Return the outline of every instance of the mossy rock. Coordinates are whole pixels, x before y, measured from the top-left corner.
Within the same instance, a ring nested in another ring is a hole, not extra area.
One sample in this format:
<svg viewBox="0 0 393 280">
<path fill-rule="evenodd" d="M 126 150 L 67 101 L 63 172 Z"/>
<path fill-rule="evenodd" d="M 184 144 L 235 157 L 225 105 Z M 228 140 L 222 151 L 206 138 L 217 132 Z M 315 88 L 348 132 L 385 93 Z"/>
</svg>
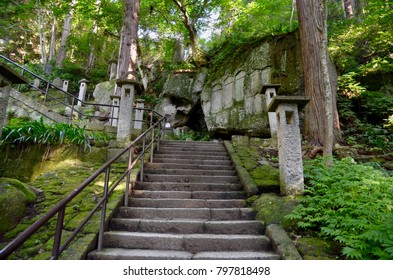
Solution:
<svg viewBox="0 0 393 280">
<path fill-rule="evenodd" d="M 10 185 L 11 186 L 19 190 L 25 195 L 27 204 L 28 203 L 31 203 L 35 201 L 37 197 L 35 193 L 32 191 L 31 191 L 27 185 L 16 179 L 6 178 L 0 178 L 0 184 Z"/>
<path fill-rule="evenodd" d="M 326 241 L 320 238 L 314 237 L 308 237 L 306 238 L 301 238 L 296 242 L 296 247 L 299 252 L 305 260 L 332 260 L 336 259 L 340 251 L 340 247 L 335 243 L 331 241 Z"/>
<path fill-rule="evenodd" d="M 16 226 L 24 216 L 26 211 L 26 203 L 27 203 L 25 194 L 21 191 L 15 187 L 7 183 L 0 183 L 0 237 L 9 230 Z"/>
<path fill-rule="evenodd" d="M 260 193 L 277 192 L 279 192 L 280 188 L 280 176 L 279 169 L 273 167 L 269 165 L 265 165 L 255 168 L 252 172 L 251 170 L 250 175 L 254 180 L 258 187 Z"/>
<path fill-rule="evenodd" d="M 262 195 L 257 199 L 256 199 L 252 206 L 256 213 L 256 219 L 264 222 L 268 225 L 273 224 L 281 224 L 284 229 L 289 229 L 295 226 L 295 222 L 292 222 L 284 217 L 291 213 L 298 203 L 297 197 L 289 196 L 282 197 L 276 194 L 272 193 L 267 193 Z"/>
</svg>

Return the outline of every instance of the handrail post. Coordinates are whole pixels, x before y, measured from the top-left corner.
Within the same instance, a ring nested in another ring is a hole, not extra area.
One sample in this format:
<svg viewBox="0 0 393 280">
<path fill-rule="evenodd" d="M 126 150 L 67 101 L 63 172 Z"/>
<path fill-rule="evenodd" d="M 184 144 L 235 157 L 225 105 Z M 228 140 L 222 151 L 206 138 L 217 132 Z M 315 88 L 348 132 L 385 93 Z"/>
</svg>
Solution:
<svg viewBox="0 0 393 280">
<path fill-rule="evenodd" d="M 151 149 L 150 158 L 150 162 L 153 162 L 154 150 L 154 145 L 155 137 L 154 128 L 152 128 L 153 124 L 153 111 L 151 111 L 150 120 L 150 127 L 152 131 L 151 132 Z"/>
<path fill-rule="evenodd" d="M 71 116 L 69 117 L 72 124 L 73 120 L 73 114 L 75 103 L 75 98 L 73 95 L 72 99 L 71 110 L 70 115 Z"/>
<path fill-rule="evenodd" d="M 109 186 L 110 168 L 110 166 L 108 166 L 108 168 L 106 170 L 105 177 L 104 190 L 103 197 L 104 199 L 101 211 L 101 220 L 99 234 L 98 241 L 98 245 L 97 250 L 100 251 L 101 251 L 103 246 L 103 242 L 105 226 L 106 211 L 108 190 Z"/>
<path fill-rule="evenodd" d="M 128 169 L 126 181 L 126 188 L 124 200 L 124 206 L 128 206 L 128 198 L 130 191 L 130 185 L 131 169 L 132 161 L 133 147 L 130 147 L 129 151 L 128 164 Z"/>
<path fill-rule="evenodd" d="M 144 170 L 145 153 L 146 135 L 144 135 L 142 142 L 142 155 L 141 162 L 140 177 L 140 181 L 143 182 Z"/>
<path fill-rule="evenodd" d="M 52 255 L 51 259 L 57 260 L 60 253 L 61 238 L 62 236 L 63 225 L 65 213 L 65 207 L 63 207 L 58 213 L 57 221 L 53 247 L 52 251 Z"/>
<path fill-rule="evenodd" d="M 160 121 L 158 125 L 157 140 L 157 151 L 161 150 L 160 149 L 160 142 L 161 132 L 160 134 L 161 127 L 161 123 Z"/>
<path fill-rule="evenodd" d="M 44 105 L 46 105 L 47 97 L 49 92 L 50 84 L 48 81 L 47 84 L 45 92 Z"/>
</svg>

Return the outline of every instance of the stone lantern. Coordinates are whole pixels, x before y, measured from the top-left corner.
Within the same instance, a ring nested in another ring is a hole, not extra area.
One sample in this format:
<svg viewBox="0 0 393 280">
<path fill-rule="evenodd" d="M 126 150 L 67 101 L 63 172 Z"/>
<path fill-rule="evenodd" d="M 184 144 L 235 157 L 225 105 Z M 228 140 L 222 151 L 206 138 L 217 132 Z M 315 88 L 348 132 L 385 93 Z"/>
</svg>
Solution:
<svg viewBox="0 0 393 280">
<path fill-rule="evenodd" d="M 267 107 L 269 106 L 272 100 L 277 94 L 278 91 L 280 87 L 280 85 L 276 84 L 264 84 L 260 93 L 265 94 L 266 98 L 266 103 Z M 270 128 L 271 137 L 273 138 L 277 137 L 277 122 L 276 113 L 274 112 L 268 112 L 268 116 Z"/>
<path fill-rule="evenodd" d="M 140 83 L 134 80 L 127 79 L 123 80 L 118 79 L 116 82 L 117 86 L 121 88 L 119 118 L 117 125 L 117 141 L 126 144 L 131 140 L 132 127 L 133 105 L 134 98 L 136 90 L 140 88 Z"/>
<path fill-rule="evenodd" d="M 138 130 L 142 130 L 143 125 L 144 105 L 144 100 L 142 99 L 137 99 L 136 102 L 136 107 L 134 123 L 134 129 Z"/>
<path fill-rule="evenodd" d="M 6 112 L 8 104 L 8 100 L 10 95 L 11 87 L 12 84 L 27 84 L 28 82 L 25 78 L 3 63 L 0 62 L 0 137 L 2 132 L 2 131 L 6 117 Z"/>
<path fill-rule="evenodd" d="M 85 101 L 85 97 L 87 89 L 87 84 L 89 81 L 85 79 L 83 79 L 78 82 L 80 85 L 79 93 L 78 97 L 78 101 L 77 106 L 81 106 L 83 101 Z"/>
<path fill-rule="evenodd" d="M 280 182 L 280 189 L 281 195 L 295 195 L 303 193 L 304 188 L 303 165 L 302 158 L 301 139 L 299 123 L 299 116 L 298 111 L 305 107 L 310 100 L 308 97 L 300 96 L 274 96 L 268 107 L 268 112 L 272 112 L 276 114 L 277 130 L 277 135 L 279 154 Z"/>
</svg>

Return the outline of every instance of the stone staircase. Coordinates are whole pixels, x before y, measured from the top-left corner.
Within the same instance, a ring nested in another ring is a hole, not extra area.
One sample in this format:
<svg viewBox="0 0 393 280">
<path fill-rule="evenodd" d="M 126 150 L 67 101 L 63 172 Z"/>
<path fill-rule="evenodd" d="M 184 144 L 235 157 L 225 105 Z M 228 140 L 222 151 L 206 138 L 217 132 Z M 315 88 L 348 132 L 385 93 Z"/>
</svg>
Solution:
<svg viewBox="0 0 393 280">
<path fill-rule="evenodd" d="M 271 242 L 264 234 L 265 229 L 263 224 L 254 220 L 254 214 L 252 209 L 246 207 L 241 185 L 225 148 L 221 143 L 208 142 L 176 141 L 164 141 L 159 151 L 154 154 L 154 163 L 146 164 L 143 182 L 136 182 L 134 194 L 130 198 L 128 207 L 120 207 L 117 214 L 110 221 L 109 230 L 105 233 L 103 250 L 90 252 L 87 258 L 104 260 L 113 259 L 163 259 L 167 260 L 212 259 L 222 260 L 229 259 L 280 259 L 279 255 L 273 252 Z"/>
</svg>

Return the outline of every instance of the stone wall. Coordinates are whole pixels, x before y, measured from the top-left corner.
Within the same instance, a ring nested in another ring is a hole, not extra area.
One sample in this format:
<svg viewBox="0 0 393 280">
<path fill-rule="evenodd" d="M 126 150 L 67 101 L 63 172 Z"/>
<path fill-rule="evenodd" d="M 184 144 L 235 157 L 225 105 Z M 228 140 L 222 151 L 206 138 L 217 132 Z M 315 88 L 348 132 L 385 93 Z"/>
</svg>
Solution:
<svg viewBox="0 0 393 280">
<path fill-rule="evenodd" d="M 244 53 L 242 57 L 235 58 L 236 65 L 227 65 L 227 70 L 219 74 L 210 69 L 204 69 L 199 72 L 183 73 L 175 73 L 169 77 L 161 95 L 161 104 L 156 108 L 167 116 L 173 127 L 188 125 L 193 122 L 198 121 L 195 116 L 190 117 L 190 113 L 196 105 L 201 106 L 202 117 L 209 131 L 217 136 L 223 136 L 237 134 L 261 137 L 270 137 L 268 117 L 265 97 L 261 90 L 264 84 L 276 83 L 281 85 L 279 94 L 292 95 L 302 95 L 303 88 L 302 83 L 300 48 L 299 34 L 294 32 L 283 36 L 267 38 L 256 47 Z"/>
<path fill-rule="evenodd" d="M 202 106 L 208 128 L 212 132 L 216 134 L 240 134 L 252 136 L 270 137 L 270 133 L 265 96 L 261 91 L 263 84 L 281 84 L 280 92 L 289 95 L 298 95 L 301 91 L 300 47 L 297 32 L 286 36 L 267 40 L 257 47 L 252 50 L 247 56 L 242 58 L 244 62 L 237 67 L 235 71 L 228 71 L 222 76 L 206 84 L 201 94 Z"/>
</svg>

